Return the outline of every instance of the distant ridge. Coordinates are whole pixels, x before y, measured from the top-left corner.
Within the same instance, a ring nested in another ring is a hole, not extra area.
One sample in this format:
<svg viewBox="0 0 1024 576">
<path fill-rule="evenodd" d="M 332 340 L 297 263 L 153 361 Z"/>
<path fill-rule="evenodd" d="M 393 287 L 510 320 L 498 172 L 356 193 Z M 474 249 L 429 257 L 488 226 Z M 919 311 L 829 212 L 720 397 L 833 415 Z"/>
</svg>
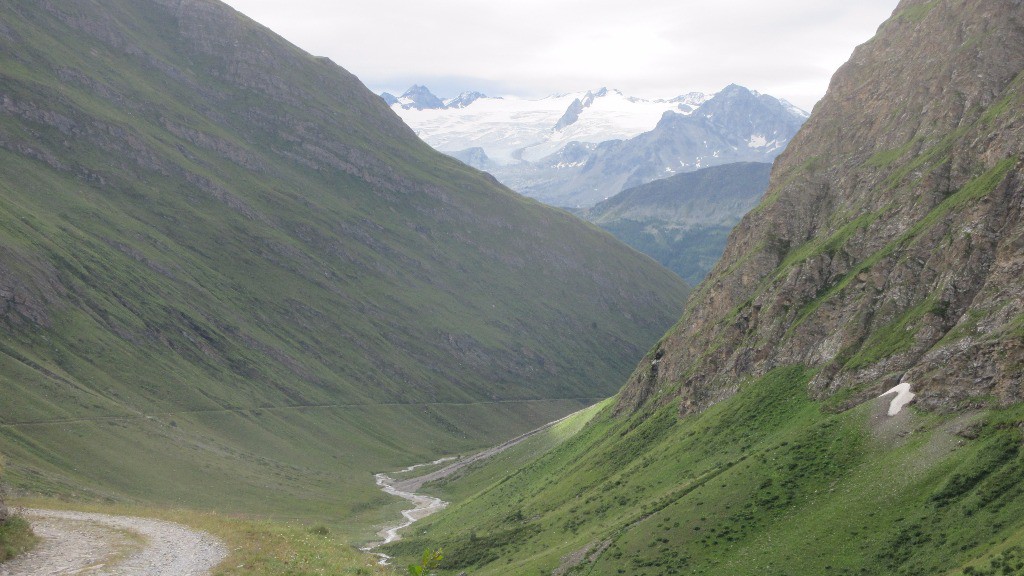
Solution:
<svg viewBox="0 0 1024 576">
<path fill-rule="evenodd" d="M 766 163 L 732 163 L 679 174 L 626 190 L 578 214 L 612 233 L 638 250 L 649 255 L 693 285 L 699 284 L 721 256 L 728 234 L 744 215 L 756 205 L 767 188 L 771 165 Z"/>
</svg>

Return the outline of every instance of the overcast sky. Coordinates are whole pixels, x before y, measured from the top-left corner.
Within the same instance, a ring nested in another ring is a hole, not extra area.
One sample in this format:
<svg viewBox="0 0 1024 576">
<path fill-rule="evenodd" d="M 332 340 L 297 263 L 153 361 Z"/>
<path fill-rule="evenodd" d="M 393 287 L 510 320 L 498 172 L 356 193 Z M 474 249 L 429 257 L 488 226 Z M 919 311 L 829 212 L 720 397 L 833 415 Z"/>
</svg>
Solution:
<svg viewBox="0 0 1024 576">
<path fill-rule="evenodd" d="M 334 0 L 227 0 L 228 4 L 317 56 L 327 56 L 360 78 L 371 90 L 400 94 L 413 83 L 425 84 L 440 97 L 450 97 L 470 89 L 494 95 L 542 96 L 608 86 L 641 97 L 671 97 L 692 91 L 714 92 L 732 82 L 788 100 L 807 110 L 824 94 L 833 71 L 848 59 L 854 47 L 868 40 L 897 5 L 896 0 Z"/>
</svg>

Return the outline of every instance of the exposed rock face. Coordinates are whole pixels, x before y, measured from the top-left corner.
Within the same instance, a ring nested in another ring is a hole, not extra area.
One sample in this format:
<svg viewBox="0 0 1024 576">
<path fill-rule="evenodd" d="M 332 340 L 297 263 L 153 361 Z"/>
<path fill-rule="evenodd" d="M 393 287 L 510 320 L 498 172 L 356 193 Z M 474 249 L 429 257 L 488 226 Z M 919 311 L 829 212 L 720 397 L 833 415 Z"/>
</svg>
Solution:
<svg viewBox="0 0 1024 576">
<path fill-rule="evenodd" d="M 620 398 L 618 410 L 631 411 L 647 401 L 681 399 L 681 413 L 696 411 L 732 394 L 745 379 L 781 365 L 805 364 L 820 370 L 810 386 L 817 397 L 834 396 L 837 407 L 849 406 L 902 382 L 912 382 L 920 405 L 952 409 L 995 400 L 1002 404 L 1024 400 L 1024 244 L 1022 155 L 1024 151 L 1024 1 L 904 0 L 872 41 L 858 48 L 833 79 L 827 95 L 775 165 L 764 201 L 733 232 L 721 262 L 692 297 L 681 321 L 638 368 Z"/>
</svg>

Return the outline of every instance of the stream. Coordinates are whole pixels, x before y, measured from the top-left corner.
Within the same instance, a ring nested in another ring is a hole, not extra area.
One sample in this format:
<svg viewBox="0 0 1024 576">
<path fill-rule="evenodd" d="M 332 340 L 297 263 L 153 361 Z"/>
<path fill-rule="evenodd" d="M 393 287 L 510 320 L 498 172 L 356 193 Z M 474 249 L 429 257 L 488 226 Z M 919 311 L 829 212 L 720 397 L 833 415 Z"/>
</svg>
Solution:
<svg viewBox="0 0 1024 576">
<path fill-rule="evenodd" d="M 405 499 L 413 503 L 415 507 L 402 511 L 403 523 L 387 527 L 376 533 L 382 540 L 368 544 L 360 549 L 372 553 L 380 558 L 379 564 L 387 565 L 392 557 L 379 552 L 372 552 L 379 547 L 400 540 L 399 531 L 428 516 L 445 508 L 449 504 L 440 499 L 416 493 L 427 482 L 447 477 L 465 467 L 498 454 L 514 446 L 535 435 L 547 430 L 573 415 L 569 415 L 544 425 L 501 444 L 464 458 L 450 457 L 408 467 L 396 474 L 402 474 L 424 467 L 437 465 L 452 461 L 454 462 L 438 470 L 417 477 L 404 480 L 397 480 L 383 473 L 375 474 L 376 483 L 385 493 Z"/>
<path fill-rule="evenodd" d="M 383 540 L 371 543 L 361 548 L 361 550 L 372 553 L 380 558 L 379 563 L 386 566 L 392 558 L 386 554 L 371 551 L 381 546 L 400 540 L 399 531 L 411 525 L 415 522 L 445 508 L 449 504 L 440 499 L 403 490 L 397 487 L 400 482 L 383 473 L 375 474 L 376 483 L 383 492 L 405 499 L 414 504 L 413 508 L 401 511 L 404 521 L 397 525 L 385 527 L 376 534 Z M 402 470 L 400 473 L 410 472 L 418 468 L 440 464 L 456 459 L 456 457 L 447 457 L 432 462 L 414 465 Z"/>
</svg>

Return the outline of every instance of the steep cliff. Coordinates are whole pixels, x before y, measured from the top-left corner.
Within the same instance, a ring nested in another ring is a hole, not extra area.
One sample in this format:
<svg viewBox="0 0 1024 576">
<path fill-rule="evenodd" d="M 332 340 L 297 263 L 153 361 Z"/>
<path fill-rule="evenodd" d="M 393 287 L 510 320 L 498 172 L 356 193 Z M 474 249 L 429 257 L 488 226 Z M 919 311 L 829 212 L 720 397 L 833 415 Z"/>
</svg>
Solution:
<svg viewBox="0 0 1024 576">
<path fill-rule="evenodd" d="M 697 412 L 735 393 L 742 381 L 781 366 L 804 365 L 817 371 L 809 387 L 818 398 L 829 397 L 836 408 L 854 405 L 901 382 L 911 382 L 920 404 L 935 408 L 955 408 L 990 403 L 1006 404 L 1024 399 L 1024 285 L 1019 281 L 1024 270 L 1024 178 L 1021 160 L 1024 149 L 1024 4 L 1018 1 L 905 0 L 870 42 L 860 47 L 834 77 L 827 94 L 775 166 L 764 200 L 735 229 L 719 264 L 691 298 L 683 318 L 643 362 L 620 396 L 618 412 L 629 412 L 650 401 L 661 403 L 681 399 L 681 413 Z"/>
</svg>

